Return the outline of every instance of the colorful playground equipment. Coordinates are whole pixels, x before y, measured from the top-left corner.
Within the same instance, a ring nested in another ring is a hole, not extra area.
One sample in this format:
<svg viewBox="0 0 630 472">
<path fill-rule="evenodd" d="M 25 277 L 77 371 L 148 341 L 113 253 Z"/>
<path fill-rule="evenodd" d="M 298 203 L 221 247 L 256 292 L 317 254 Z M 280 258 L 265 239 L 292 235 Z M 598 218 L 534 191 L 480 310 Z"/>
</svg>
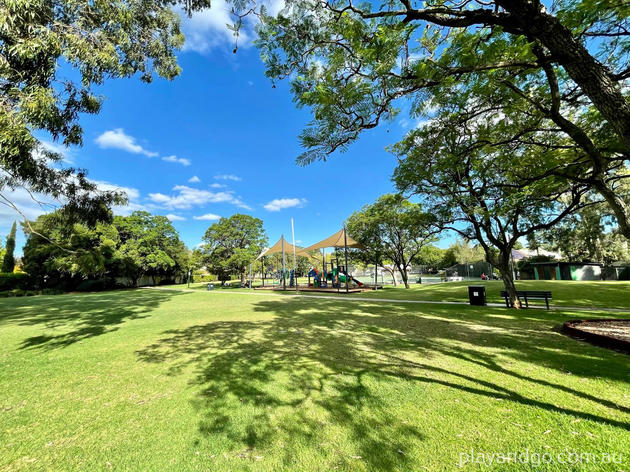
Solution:
<svg viewBox="0 0 630 472">
<path fill-rule="evenodd" d="M 331 270 L 329 273 L 326 269 L 326 264 L 324 261 L 324 269 L 320 272 L 318 268 L 314 268 L 308 273 L 309 281 L 308 283 L 309 287 L 322 288 L 326 288 L 328 285 L 328 281 L 335 288 L 340 288 L 346 281 L 351 282 L 359 287 L 363 287 L 364 284 L 352 276 L 348 276 L 347 272 L 344 267 L 333 267 L 331 261 Z M 313 281 L 311 284 L 311 277 Z"/>
<path fill-rule="evenodd" d="M 308 273 L 308 284 L 305 288 L 324 291 L 336 289 L 339 293 L 344 287 L 346 293 L 361 291 L 364 286 L 362 282 L 351 276 L 348 271 L 348 248 L 364 249 L 362 245 L 351 238 L 344 228 L 325 239 L 306 248 L 299 247 L 288 243 L 283 236 L 272 246 L 262 251 L 255 261 L 260 260 L 262 281 L 262 288 L 265 288 L 265 282 L 269 273 L 265 261 L 266 257 L 276 253 L 282 255 L 281 260 L 282 269 L 276 272 L 280 275 L 273 277 L 274 283 L 268 288 L 285 290 L 289 287 L 299 291 L 298 273 L 295 272 L 297 255 L 310 258 L 311 262 L 318 257 L 317 255 L 321 250 L 322 260 L 322 270 L 314 266 Z M 335 248 L 336 259 L 327 262 L 325 248 Z M 292 265 L 294 270 L 288 270 L 286 254 L 293 257 Z M 338 250 L 343 249 L 344 266 L 339 263 Z M 371 288 L 379 288 L 375 274 L 375 280 Z M 250 265 L 250 279 L 252 279 L 252 265 Z"/>
</svg>

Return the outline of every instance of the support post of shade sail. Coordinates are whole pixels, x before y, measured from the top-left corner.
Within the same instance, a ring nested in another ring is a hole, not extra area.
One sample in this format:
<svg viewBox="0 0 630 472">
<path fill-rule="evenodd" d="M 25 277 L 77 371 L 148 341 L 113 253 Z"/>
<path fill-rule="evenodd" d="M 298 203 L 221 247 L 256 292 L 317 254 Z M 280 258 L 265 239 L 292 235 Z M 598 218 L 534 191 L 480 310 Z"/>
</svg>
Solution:
<svg viewBox="0 0 630 472">
<path fill-rule="evenodd" d="M 297 272 L 296 257 L 295 239 L 294 228 L 294 222 L 292 217 L 291 220 L 292 235 L 293 255 L 293 279 L 295 284 L 296 292 L 298 292 Z"/>
<path fill-rule="evenodd" d="M 286 262 L 284 244 L 284 238 L 283 234 L 281 239 L 282 249 L 282 272 L 283 290 L 286 290 L 286 277 L 285 273 L 286 267 Z"/>
<path fill-rule="evenodd" d="M 349 277 L 348 256 L 347 239 L 346 232 L 346 228 L 344 224 L 344 244 L 345 262 L 345 266 L 346 278 L 345 276 L 346 284 L 346 293 L 350 292 L 349 291 Z"/>
</svg>

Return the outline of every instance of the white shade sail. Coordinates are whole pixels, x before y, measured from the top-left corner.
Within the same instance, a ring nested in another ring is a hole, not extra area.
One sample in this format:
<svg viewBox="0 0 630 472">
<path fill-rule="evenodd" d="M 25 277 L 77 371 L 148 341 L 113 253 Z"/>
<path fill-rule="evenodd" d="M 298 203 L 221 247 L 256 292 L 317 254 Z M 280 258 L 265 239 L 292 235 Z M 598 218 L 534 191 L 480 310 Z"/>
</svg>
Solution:
<svg viewBox="0 0 630 472">
<path fill-rule="evenodd" d="M 262 251 L 256 259 L 257 260 L 265 256 L 277 253 L 281 253 L 283 249 L 283 241 L 284 243 L 284 250 L 285 254 L 293 254 L 293 245 L 287 242 L 283 235 L 273 246 L 272 246 Z M 304 249 L 298 246 L 295 246 L 295 252 L 297 256 L 309 256 L 304 250 Z"/>
<path fill-rule="evenodd" d="M 305 252 L 309 252 L 314 250 L 326 248 L 333 247 L 337 248 L 346 246 L 350 248 L 364 248 L 361 244 L 350 237 L 346 232 L 345 228 L 342 228 L 341 230 L 325 239 L 308 247 L 302 250 Z"/>
</svg>

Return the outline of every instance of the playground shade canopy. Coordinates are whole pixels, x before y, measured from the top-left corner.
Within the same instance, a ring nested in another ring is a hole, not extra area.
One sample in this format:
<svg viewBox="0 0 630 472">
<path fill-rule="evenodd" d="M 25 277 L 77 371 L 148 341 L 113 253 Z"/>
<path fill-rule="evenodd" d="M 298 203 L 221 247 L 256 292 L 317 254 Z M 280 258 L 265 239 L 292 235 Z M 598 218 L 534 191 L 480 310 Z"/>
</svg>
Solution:
<svg viewBox="0 0 630 472">
<path fill-rule="evenodd" d="M 284 252 L 289 255 L 293 254 L 294 246 L 286 241 L 282 235 L 281 238 L 272 246 L 262 251 L 256 259 L 257 261 L 264 256 L 283 252 L 283 245 L 284 247 Z M 295 246 L 295 251 L 296 255 L 301 256 L 308 256 L 304 249 L 298 246 Z"/>
<path fill-rule="evenodd" d="M 350 237 L 346 232 L 345 228 L 342 228 L 341 230 L 325 239 L 306 248 L 301 250 L 304 252 L 309 252 L 314 250 L 326 248 L 331 247 L 344 247 L 346 246 L 350 248 L 364 248 L 361 244 Z"/>
</svg>

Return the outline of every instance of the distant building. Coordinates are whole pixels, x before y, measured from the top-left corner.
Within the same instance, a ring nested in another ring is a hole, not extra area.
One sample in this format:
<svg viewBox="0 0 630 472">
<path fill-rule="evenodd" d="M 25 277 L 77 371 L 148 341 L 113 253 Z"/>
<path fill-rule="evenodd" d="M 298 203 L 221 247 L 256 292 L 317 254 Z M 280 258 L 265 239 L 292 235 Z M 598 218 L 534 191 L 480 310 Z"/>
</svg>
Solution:
<svg viewBox="0 0 630 472">
<path fill-rule="evenodd" d="M 562 258 L 562 254 L 558 252 L 549 251 L 541 249 L 534 250 L 526 248 L 520 249 L 512 249 L 512 256 L 515 261 L 520 260 L 527 259 L 531 257 L 540 256 L 546 256 L 558 260 Z"/>
<path fill-rule="evenodd" d="M 602 280 L 602 275 L 604 264 L 600 263 L 582 262 L 561 262 L 552 261 L 548 262 L 536 262 L 532 263 L 535 280 Z"/>
</svg>

